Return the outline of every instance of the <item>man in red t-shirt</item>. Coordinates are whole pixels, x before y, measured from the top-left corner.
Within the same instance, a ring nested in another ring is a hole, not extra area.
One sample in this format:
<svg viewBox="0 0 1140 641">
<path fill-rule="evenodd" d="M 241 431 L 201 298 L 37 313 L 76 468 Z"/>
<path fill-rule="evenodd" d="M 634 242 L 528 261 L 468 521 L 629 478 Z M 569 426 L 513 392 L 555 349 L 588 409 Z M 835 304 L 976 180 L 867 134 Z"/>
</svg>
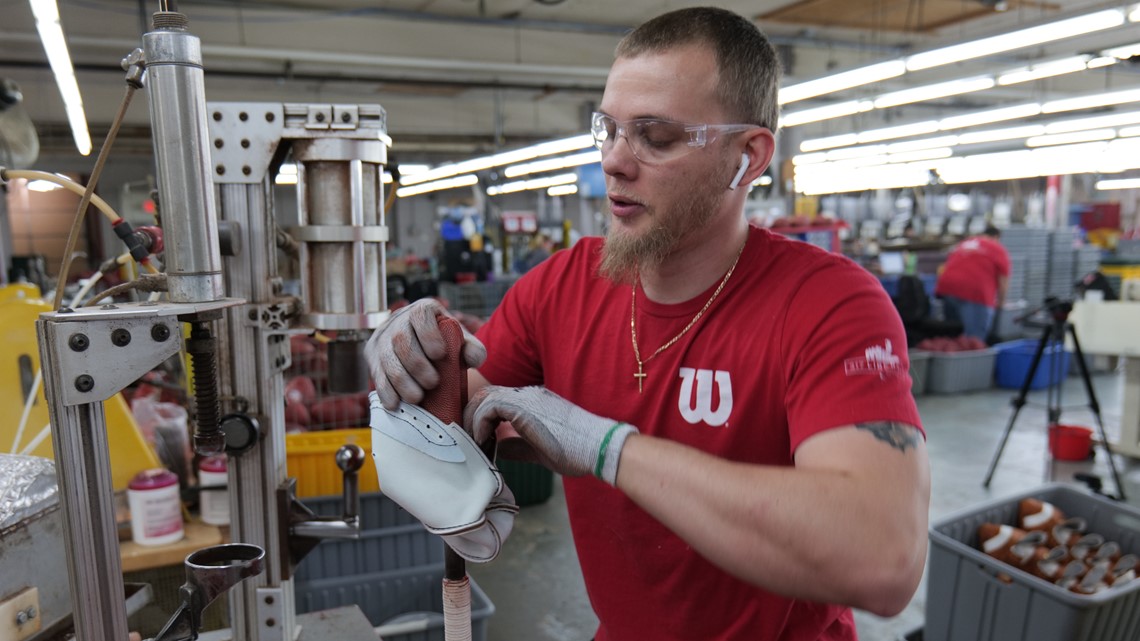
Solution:
<svg viewBox="0 0 1140 641">
<path fill-rule="evenodd" d="M 891 303 L 875 279 L 846 259 L 746 224 L 743 211 L 747 185 L 762 175 L 773 154 L 780 69 L 772 46 L 748 19 L 722 9 L 700 8 L 669 12 L 641 26 L 622 41 L 591 129 L 602 156 L 611 216 L 606 239 L 587 239 L 547 260 L 517 282 L 477 338 L 468 336 L 463 352 L 473 393 L 465 422 L 479 441 L 498 429 L 500 456 L 536 459 L 563 476 L 573 534 L 591 604 L 599 618 L 597 641 L 684 640 L 803 641 L 856 639 L 850 606 L 890 617 L 906 607 L 921 577 L 926 551 L 929 473 L 924 437 L 910 391 L 905 335 Z M 383 405 L 417 401 L 440 380 L 431 362 L 445 351 L 437 329 L 438 302 L 421 301 L 398 312 L 376 331 L 366 350 Z"/>
<path fill-rule="evenodd" d="M 947 320 L 962 322 L 965 334 L 985 341 L 994 318 L 995 310 L 1003 304 L 1008 287 L 1008 281 L 1011 269 L 1009 253 L 998 241 L 1001 232 L 995 227 L 988 225 L 983 234 L 961 242 L 950 253 L 938 279 L 934 294 L 943 298 Z"/>
</svg>

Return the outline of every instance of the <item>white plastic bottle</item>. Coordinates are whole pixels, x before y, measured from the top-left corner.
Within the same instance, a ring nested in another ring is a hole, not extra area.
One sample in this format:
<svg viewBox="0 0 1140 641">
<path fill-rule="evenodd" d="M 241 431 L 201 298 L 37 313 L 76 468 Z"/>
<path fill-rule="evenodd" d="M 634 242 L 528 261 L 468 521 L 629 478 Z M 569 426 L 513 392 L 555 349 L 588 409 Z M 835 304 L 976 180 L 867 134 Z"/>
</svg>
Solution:
<svg viewBox="0 0 1140 641">
<path fill-rule="evenodd" d="M 200 518 L 204 523 L 221 526 L 230 524 L 230 510 L 228 489 L 214 490 L 204 489 L 199 495 Z M 200 488 L 207 488 L 227 485 L 228 480 L 227 469 L 227 460 L 224 455 L 205 457 L 200 461 L 198 479 Z"/>
<path fill-rule="evenodd" d="M 141 471 L 128 483 L 128 502 L 131 513 L 131 527 L 133 540 L 140 545 L 155 546 L 168 544 L 181 540 L 184 535 L 179 484 L 178 478 L 174 473 L 162 468 Z"/>
</svg>

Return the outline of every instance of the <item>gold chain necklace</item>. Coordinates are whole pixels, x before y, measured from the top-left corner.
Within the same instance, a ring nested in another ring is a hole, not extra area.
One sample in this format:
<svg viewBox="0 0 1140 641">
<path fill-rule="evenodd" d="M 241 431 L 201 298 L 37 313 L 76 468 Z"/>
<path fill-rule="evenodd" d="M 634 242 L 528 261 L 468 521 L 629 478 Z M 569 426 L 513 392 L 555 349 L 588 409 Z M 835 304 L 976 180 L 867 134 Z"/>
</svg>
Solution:
<svg viewBox="0 0 1140 641">
<path fill-rule="evenodd" d="M 644 371 L 645 364 L 673 345 L 680 339 L 695 325 L 716 299 L 727 283 L 736 267 L 747 241 L 741 247 L 733 263 L 717 287 L 708 300 L 692 319 L 680 332 L 645 359 L 641 360 L 636 330 L 636 291 L 639 278 L 631 289 L 631 337 L 634 354 L 639 370 L 633 375 L 637 380 L 640 395 L 643 389 L 643 382 L 647 375 Z"/>
</svg>

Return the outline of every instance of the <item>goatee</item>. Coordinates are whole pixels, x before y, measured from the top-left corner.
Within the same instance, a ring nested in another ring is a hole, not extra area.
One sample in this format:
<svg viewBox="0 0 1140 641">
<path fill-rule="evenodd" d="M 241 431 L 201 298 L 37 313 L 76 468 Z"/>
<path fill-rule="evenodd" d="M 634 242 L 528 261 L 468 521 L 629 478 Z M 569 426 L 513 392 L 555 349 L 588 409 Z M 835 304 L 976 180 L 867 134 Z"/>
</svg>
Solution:
<svg viewBox="0 0 1140 641">
<path fill-rule="evenodd" d="M 697 184 L 705 185 L 702 189 L 693 190 L 663 211 L 647 205 L 643 215 L 649 218 L 650 228 L 640 235 L 622 230 L 621 223 L 611 222 L 601 252 L 601 258 L 598 268 L 599 275 L 617 284 L 635 284 L 641 270 L 656 268 L 669 258 L 690 235 L 701 232 L 718 212 L 726 195 L 724 188 L 716 185 L 716 171 L 710 171 L 708 176 L 697 180 Z"/>
</svg>

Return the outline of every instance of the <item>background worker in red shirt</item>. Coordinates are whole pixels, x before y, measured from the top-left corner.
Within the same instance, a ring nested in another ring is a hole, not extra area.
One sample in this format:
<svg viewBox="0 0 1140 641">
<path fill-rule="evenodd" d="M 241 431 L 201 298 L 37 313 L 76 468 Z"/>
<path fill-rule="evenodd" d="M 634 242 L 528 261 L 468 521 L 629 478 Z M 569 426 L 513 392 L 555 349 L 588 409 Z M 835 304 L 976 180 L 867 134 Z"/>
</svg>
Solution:
<svg viewBox="0 0 1140 641">
<path fill-rule="evenodd" d="M 772 158 L 778 114 L 779 63 L 772 46 L 750 20 L 719 8 L 693 8 L 669 12 L 639 27 L 621 42 L 591 129 L 602 158 L 611 216 L 607 238 L 587 238 L 555 254 L 518 280 L 484 327 L 463 348 L 472 392 L 465 421 L 478 441 L 509 419 L 522 439 L 499 437 L 500 456 L 527 454 L 563 475 L 571 526 L 590 602 L 600 620 L 596 641 L 850 641 L 856 638 L 851 606 L 889 617 L 907 606 L 919 582 L 926 554 L 930 475 L 924 439 L 911 392 L 902 322 L 878 280 L 845 258 L 749 225 L 743 214 L 748 185 L 762 174 Z M 445 350 L 437 329 L 438 302 L 416 301 L 376 331 L 366 350 L 383 405 L 418 402 L 440 379 L 431 362 Z"/>
<path fill-rule="evenodd" d="M 996 309 L 1004 303 L 1011 268 L 1009 254 L 999 241 L 1000 231 L 995 227 L 988 225 L 982 234 L 960 242 L 950 253 L 936 284 L 935 295 L 943 298 L 946 320 L 963 323 L 965 334 L 985 341 L 993 322 Z"/>
</svg>

